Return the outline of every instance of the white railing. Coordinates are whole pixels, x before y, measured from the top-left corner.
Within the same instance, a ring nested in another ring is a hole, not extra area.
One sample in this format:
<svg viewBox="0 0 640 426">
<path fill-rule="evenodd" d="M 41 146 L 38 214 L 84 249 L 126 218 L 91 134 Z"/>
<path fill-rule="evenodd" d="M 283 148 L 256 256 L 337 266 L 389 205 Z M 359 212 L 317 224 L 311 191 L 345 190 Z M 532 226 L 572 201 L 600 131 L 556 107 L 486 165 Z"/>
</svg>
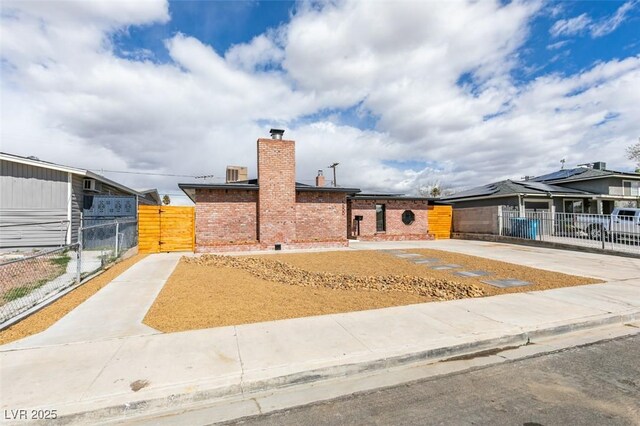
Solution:
<svg viewBox="0 0 640 426">
<path fill-rule="evenodd" d="M 640 223 L 637 217 L 631 216 L 620 216 L 574 213 L 554 213 L 547 211 L 525 211 L 524 215 L 514 209 L 503 208 L 502 213 L 498 219 L 500 226 L 499 235 L 526 239 L 552 242 L 617 251 L 640 253 Z"/>
</svg>

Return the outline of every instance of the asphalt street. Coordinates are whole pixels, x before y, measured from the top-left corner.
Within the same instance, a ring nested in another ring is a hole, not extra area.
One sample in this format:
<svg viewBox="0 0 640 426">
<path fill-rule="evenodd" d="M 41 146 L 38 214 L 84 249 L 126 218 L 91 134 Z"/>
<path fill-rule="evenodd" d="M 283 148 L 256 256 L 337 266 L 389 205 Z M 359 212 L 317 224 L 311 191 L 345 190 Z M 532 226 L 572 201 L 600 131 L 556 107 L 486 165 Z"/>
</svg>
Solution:
<svg viewBox="0 0 640 426">
<path fill-rule="evenodd" d="M 383 389 L 233 422 L 229 424 L 254 425 L 414 425 L 418 424 L 497 425 L 640 425 L 640 334 L 536 357 L 494 365 L 486 368 L 411 383 L 396 387 Z"/>
</svg>

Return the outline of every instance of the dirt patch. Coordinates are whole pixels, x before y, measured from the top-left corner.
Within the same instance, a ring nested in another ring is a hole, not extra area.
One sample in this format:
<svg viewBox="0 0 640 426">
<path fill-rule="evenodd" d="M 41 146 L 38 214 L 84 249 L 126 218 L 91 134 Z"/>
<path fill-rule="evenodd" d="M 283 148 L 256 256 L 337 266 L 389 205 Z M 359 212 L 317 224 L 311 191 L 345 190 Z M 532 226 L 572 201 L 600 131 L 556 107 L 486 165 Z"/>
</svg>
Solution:
<svg viewBox="0 0 640 426">
<path fill-rule="evenodd" d="M 48 254 L 16 262 L 0 265 L 0 306 L 26 295 L 65 273 L 70 259 L 68 252 L 57 251 Z"/>
<path fill-rule="evenodd" d="M 115 264 L 101 274 L 82 285 L 41 310 L 28 317 L 22 321 L 4 330 L 0 331 L 0 345 L 8 343 L 40 332 L 45 330 L 90 297 L 130 267 L 147 256 L 143 254 L 139 254 Z"/>
<path fill-rule="evenodd" d="M 531 281 L 533 285 L 517 288 L 500 289 L 481 283 L 481 278 L 464 278 L 453 275 L 451 271 L 437 271 L 381 251 L 350 251 L 254 256 L 203 256 L 199 258 L 183 258 L 145 317 L 144 323 L 161 331 L 171 332 L 300 317 L 373 309 L 434 301 L 549 288 L 600 282 L 593 279 L 562 274 L 475 257 L 433 250 L 407 250 L 429 257 L 437 257 L 444 263 L 456 263 L 466 270 L 481 269 L 492 273 L 491 279 L 516 278 Z"/>
<path fill-rule="evenodd" d="M 147 380 L 137 380 L 131 383 L 130 382 L 130 387 L 133 392 L 137 392 L 142 389 L 148 386 L 151 383 Z"/>
</svg>

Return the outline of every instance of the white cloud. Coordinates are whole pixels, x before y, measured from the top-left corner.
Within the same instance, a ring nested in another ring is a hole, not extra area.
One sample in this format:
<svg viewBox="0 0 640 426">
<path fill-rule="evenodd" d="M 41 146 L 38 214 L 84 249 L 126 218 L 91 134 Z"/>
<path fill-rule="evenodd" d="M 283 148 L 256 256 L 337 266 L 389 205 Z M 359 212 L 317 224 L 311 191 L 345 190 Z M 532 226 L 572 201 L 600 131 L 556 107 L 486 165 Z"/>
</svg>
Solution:
<svg viewBox="0 0 640 426">
<path fill-rule="evenodd" d="M 549 44 L 546 48 L 549 50 L 556 50 L 561 48 L 569 44 L 569 40 L 564 40 Z"/>
<path fill-rule="evenodd" d="M 630 0 L 621 5 L 612 16 L 595 21 L 585 13 L 570 19 L 561 19 L 555 22 L 550 29 L 551 35 L 555 37 L 564 36 L 574 36 L 588 31 L 593 39 L 604 36 L 613 32 L 625 21 L 629 12 L 638 4 L 638 0 Z"/>
<path fill-rule="evenodd" d="M 592 21 L 590 17 L 585 13 L 583 13 L 577 17 L 569 19 L 563 19 L 556 21 L 550 29 L 551 35 L 555 37 L 562 36 L 570 36 L 578 34 L 584 31 L 588 28 Z"/>
<path fill-rule="evenodd" d="M 594 38 L 603 36 L 608 34 L 616 30 L 621 23 L 625 20 L 628 13 L 631 10 L 639 3 L 635 0 L 625 2 L 620 8 L 618 8 L 615 14 L 609 18 L 603 20 L 603 21 L 595 23 L 591 26 L 591 34 Z"/>
<path fill-rule="evenodd" d="M 148 172 L 223 176 L 225 164 L 246 164 L 255 176 L 255 138 L 264 136 L 270 125 L 287 128 L 287 136 L 297 140 L 298 180 L 310 181 L 318 169 L 338 160 L 338 183 L 373 190 L 408 191 L 437 180 L 448 186 L 468 186 L 495 180 L 545 172 L 558 166 L 562 157 L 570 163 L 603 160 L 614 166 L 630 166 L 621 147 L 636 140 L 640 131 L 636 111 L 640 96 L 640 57 L 599 64 L 575 76 L 545 75 L 523 86 L 513 83 L 510 72 L 519 65 L 519 50 L 528 36 L 528 25 L 541 6 L 536 3 L 481 2 L 400 3 L 396 2 L 345 2 L 324 4 L 320 9 L 302 5 L 289 23 L 229 49 L 222 55 L 198 39 L 178 33 L 164 42 L 172 63 L 157 64 L 140 57 L 116 57 L 109 36 L 132 26 L 169 20 L 168 8 L 165 2 L 132 2 L 120 10 L 111 3 L 60 3 L 52 12 L 45 2 L 11 4 L 11 13 L 3 13 L 0 37 L 2 60 L 2 150 L 97 170 L 136 170 Z M 186 179 L 112 174 L 115 179 L 135 187 L 159 187 L 162 192 L 179 193 L 175 183 Z M 340 108 L 355 108 L 379 118 L 375 129 L 362 129 L 340 122 Z M 414 170 L 399 170 L 388 162 L 413 162 Z M 609 112 L 618 114 L 616 119 L 602 123 Z M 463 74 L 468 77 L 465 86 L 457 83 Z"/>
</svg>

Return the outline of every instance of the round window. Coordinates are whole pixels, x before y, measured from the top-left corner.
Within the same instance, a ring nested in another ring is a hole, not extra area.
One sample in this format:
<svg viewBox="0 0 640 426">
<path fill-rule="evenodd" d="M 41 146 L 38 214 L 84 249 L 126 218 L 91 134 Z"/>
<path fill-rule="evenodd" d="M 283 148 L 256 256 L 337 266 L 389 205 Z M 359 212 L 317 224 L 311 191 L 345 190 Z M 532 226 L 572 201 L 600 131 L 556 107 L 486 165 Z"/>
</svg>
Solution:
<svg viewBox="0 0 640 426">
<path fill-rule="evenodd" d="M 402 221 L 405 225 L 409 225 L 413 223 L 415 220 L 415 214 L 410 210 L 405 210 L 402 215 Z"/>
</svg>

